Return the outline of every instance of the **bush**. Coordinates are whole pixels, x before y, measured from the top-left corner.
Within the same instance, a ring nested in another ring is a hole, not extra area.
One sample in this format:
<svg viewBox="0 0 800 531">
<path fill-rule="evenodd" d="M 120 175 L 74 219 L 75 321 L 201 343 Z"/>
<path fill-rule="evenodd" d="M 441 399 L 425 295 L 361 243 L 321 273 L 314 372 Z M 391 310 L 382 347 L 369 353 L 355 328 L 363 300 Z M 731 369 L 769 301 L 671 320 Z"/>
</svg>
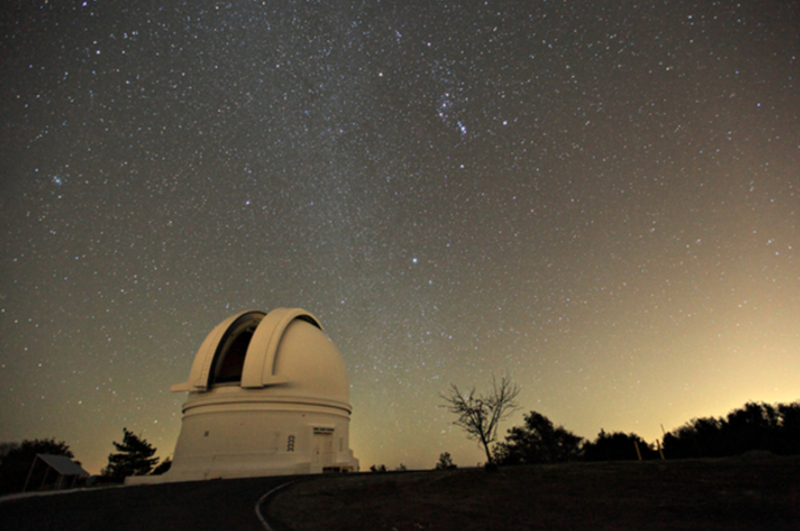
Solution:
<svg viewBox="0 0 800 531">
<path fill-rule="evenodd" d="M 585 444 L 583 449 L 585 461 L 607 461 L 630 460 L 638 460 L 641 454 L 641 459 L 654 459 L 658 457 L 658 452 L 654 450 L 639 436 L 633 433 L 627 434 L 621 432 L 607 433 L 601 430 L 596 440 Z M 637 454 L 637 447 L 639 451 Z"/>
</svg>

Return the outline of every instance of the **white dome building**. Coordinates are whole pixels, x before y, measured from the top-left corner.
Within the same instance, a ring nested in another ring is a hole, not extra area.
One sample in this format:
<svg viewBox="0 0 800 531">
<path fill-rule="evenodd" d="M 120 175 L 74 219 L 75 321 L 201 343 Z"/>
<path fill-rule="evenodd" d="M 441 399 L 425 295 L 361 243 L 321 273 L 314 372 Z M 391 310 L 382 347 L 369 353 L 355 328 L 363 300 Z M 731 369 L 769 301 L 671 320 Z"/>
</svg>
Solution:
<svg viewBox="0 0 800 531">
<path fill-rule="evenodd" d="M 182 426 L 175 450 L 171 469 L 161 477 L 133 478 L 133 483 L 194 480 L 350 471 L 358 471 L 359 464 L 349 447 L 349 425 L 351 410 L 347 372 L 340 352 L 323 331 L 320 323 L 312 314 L 300 309 L 278 308 L 266 314 L 260 311 L 245 311 L 223 321 L 206 337 L 195 358 L 187 382 L 173 386 L 171 391 L 189 391 L 189 396 L 183 407 Z"/>
</svg>

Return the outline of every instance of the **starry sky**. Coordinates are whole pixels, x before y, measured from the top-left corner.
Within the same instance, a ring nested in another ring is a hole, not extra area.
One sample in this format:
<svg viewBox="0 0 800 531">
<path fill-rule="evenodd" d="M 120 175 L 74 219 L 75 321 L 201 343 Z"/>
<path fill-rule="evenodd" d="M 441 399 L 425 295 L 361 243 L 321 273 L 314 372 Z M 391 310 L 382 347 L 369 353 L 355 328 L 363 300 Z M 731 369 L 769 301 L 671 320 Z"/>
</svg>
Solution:
<svg viewBox="0 0 800 531">
<path fill-rule="evenodd" d="M 439 396 L 451 383 L 488 389 L 492 376 L 508 375 L 521 386 L 520 411 L 500 428 L 505 431 L 532 409 L 588 439 L 601 430 L 635 432 L 650 442 L 694 417 L 723 415 L 748 401 L 791 402 L 800 398 L 800 8 L 791 1 L 377 1 L 327 2 L 305 1 L 38 1 L 3 2 L 0 12 L 0 442 L 50 436 L 67 442 L 89 471 L 98 473 L 126 426 L 170 456 L 178 435 L 185 393 L 170 393 L 170 385 L 186 381 L 195 352 L 216 323 L 241 310 L 299 306 L 315 315 L 343 354 L 352 383 L 351 445 L 362 464 L 432 468 L 441 452 L 449 451 L 460 466 L 482 461 L 481 450 L 455 427 Z"/>
</svg>

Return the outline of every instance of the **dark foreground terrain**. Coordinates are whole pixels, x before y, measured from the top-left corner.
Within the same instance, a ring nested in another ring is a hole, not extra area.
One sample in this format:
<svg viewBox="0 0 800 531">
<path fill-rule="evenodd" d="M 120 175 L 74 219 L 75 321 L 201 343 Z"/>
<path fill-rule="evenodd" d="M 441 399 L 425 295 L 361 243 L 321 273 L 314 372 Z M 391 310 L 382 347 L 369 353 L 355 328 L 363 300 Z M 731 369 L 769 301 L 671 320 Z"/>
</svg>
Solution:
<svg viewBox="0 0 800 531">
<path fill-rule="evenodd" d="M 255 513 L 255 505 L 262 495 L 291 478 L 256 478 L 236 480 L 216 480 L 156 485 L 90 489 L 71 493 L 0 501 L 0 531 L 94 531 L 164 531 L 181 530 L 204 531 L 230 530 L 243 531 L 263 531 L 264 528 Z"/>
<path fill-rule="evenodd" d="M 489 473 L 481 469 L 307 477 L 281 491 L 263 505 L 262 512 L 277 531 L 346 530 L 497 530 L 635 530 L 799 530 L 800 522 L 800 457 L 780 458 L 767 455 L 748 455 L 739 458 L 658 462 L 584 463 L 507 468 Z M 263 530 L 254 507 L 263 494 L 292 478 L 258 478 L 105 489 L 0 502 L 0 530 L 57 530 Z"/>
<path fill-rule="evenodd" d="M 294 485 L 281 492 L 270 503 L 267 511 L 273 521 L 295 531 L 362 529 L 387 530 L 569 530 L 800 530 L 800 459 L 750 455 L 741 458 L 660 462 L 583 463 L 506 468 L 490 474 L 480 469 L 398 474 L 377 474 L 323 479 Z"/>
</svg>

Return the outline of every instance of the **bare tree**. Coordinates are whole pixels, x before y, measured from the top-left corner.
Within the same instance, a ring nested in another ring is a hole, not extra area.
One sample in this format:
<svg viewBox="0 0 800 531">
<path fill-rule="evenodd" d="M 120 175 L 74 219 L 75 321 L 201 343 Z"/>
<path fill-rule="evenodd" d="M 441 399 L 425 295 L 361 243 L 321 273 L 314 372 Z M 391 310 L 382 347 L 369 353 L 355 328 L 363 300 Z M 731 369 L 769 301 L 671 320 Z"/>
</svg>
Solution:
<svg viewBox="0 0 800 531">
<path fill-rule="evenodd" d="M 484 448 L 489 466 L 495 464 L 489 446 L 495 441 L 498 426 L 501 421 L 507 418 L 519 408 L 516 399 L 520 390 L 519 386 L 511 382 L 508 377 L 504 376 L 499 384 L 492 378 L 492 391 L 485 395 L 477 393 L 474 387 L 467 393 L 462 393 L 456 385 L 452 384 L 449 391 L 440 395 L 445 402 L 444 406 L 452 413 L 458 416 L 454 424 L 465 430 L 469 438 L 477 440 Z"/>
</svg>

